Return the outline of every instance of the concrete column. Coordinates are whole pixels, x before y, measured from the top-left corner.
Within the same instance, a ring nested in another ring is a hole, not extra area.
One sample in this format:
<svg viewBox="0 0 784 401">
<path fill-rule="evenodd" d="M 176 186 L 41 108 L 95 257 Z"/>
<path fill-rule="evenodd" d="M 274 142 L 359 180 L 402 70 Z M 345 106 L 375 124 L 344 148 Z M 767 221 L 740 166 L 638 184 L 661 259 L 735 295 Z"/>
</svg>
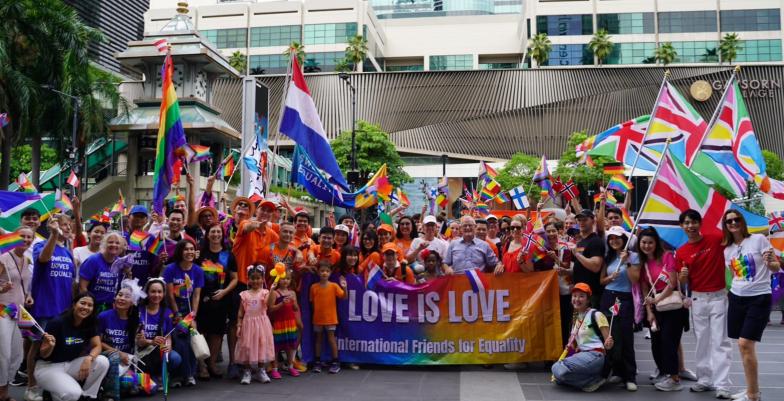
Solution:
<svg viewBox="0 0 784 401">
<path fill-rule="evenodd" d="M 136 204 L 138 199 L 136 191 L 137 183 L 139 156 L 139 137 L 140 133 L 129 132 L 127 136 L 128 141 L 126 166 L 127 176 L 123 190 L 128 205 L 132 205 Z"/>
</svg>

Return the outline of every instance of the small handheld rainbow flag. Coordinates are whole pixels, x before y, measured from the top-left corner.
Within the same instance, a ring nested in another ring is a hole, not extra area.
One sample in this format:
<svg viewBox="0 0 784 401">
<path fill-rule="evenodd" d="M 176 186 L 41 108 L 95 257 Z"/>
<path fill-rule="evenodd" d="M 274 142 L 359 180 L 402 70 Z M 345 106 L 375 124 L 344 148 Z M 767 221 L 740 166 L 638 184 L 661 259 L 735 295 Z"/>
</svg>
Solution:
<svg viewBox="0 0 784 401">
<path fill-rule="evenodd" d="M 622 163 L 608 163 L 603 166 L 603 170 L 604 174 L 613 176 L 616 175 L 624 175 L 625 171 L 624 167 Z"/>
<path fill-rule="evenodd" d="M 621 208 L 622 216 L 622 227 L 625 230 L 630 232 L 632 229 L 634 224 L 632 219 L 627 209 L 625 208 Z"/>
<path fill-rule="evenodd" d="M 195 317 L 192 311 L 189 314 L 184 317 L 177 323 L 176 327 L 179 332 L 183 333 L 187 333 L 191 328 Z"/>
<path fill-rule="evenodd" d="M 24 241 L 21 235 L 17 232 L 13 232 L 4 235 L 0 235 L 0 254 L 8 252 L 16 248 L 24 245 Z"/>
<path fill-rule="evenodd" d="M 510 200 L 506 192 L 503 191 L 499 193 L 498 194 L 494 199 L 497 204 L 503 204 L 509 202 Z"/>
<path fill-rule="evenodd" d="M 606 192 L 606 197 L 605 201 L 607 205 L 612 206 L 616 206 L 617 204 L 617 199 L 610 192 Z M 595 204 L 597 204 L 601 202 L 601 193 L 598 193 L 594 195 L 593 199 Z"/>
<path fill-rule="evenodd" d="M 59 189 L 56 190 L 55 202 L 54 206 L 64 213 L 73 210 L 73 206 L 68 196 Z"/>
<path fill-rule="evenodd" d="M 399 204 L 406 206 L 410 206 L 411 204 L 410 200 L 400 187 L 396 189 L 398 201 L 401 203 Z"/>
<path fill-rule="evenodd" d="M 221 286 L 224 284 L 226 275 L 223 266 L 208 259 L 206 259 L 202 262 L 201 266 L 206 276 L 210 277 L 210 281 L 219 280 Z"/>
<path fill-rule="evenodd" d="M 147 252 L 151 253 L 157 256 L 163 248 L 164 242 L 162 238 L 160 233 L 156 236 L 152 236 L 148 237 L 147 243 L 145 249 L 146 247 Z"/>
<path fill-rule="evenodd" d="M 140 251 L 145 250 L 143 242 L 151 235 L 145 232 L 136 230 L 130 236 L 130 244 L 129 249 L 135 251 Z"/>
<path fill-rule="evenodd" d="M 235 168 L 235 164 L 234 159 L 232 154 L 230 154 L 227 160 L 223 165 L 222 169 L 221 176 L 225 178 L 227 177 L 231 177 L 232 174 Z"/>
<path fill-rule="evenodd" d="M 184 151 L 185 151 L 188 163 L 200 162 L 202 161 L 209 160 L 212 156 L 209 146 L 205 146 L 193 144 L 190 144 L 183 147 Z"/>
<path fill-rule="evenodd" d="M 32 193 L 38 192 L 37 191 L 35 187 L 32 183 L 27 177 L 28 176 L 24 173 L 20 173 L 17 183 L 19 185 L 19 189 L 23 192 Z"/>
<path fill-rule="evenodd" d="M 614 175 L 609 181 L 607 187 L 608 190 L 612 190 L 626 194 L 630 190 L 633 188 L 633 184 L 626 179 L 624 175 Z"/>
<path fill-rule="evenodd" d="M 111 216 L 114 216 L 118 214 L 123 215 L 125 214 L 125 208 L 124 198 L 121 191 L 119 191 L 119 197 L 118 201 L 114 204 L 110 212 Z"/>
<path fill-rule="evenodd" d="M 480 215 L 485 216 L 489 215 L 490 213 L 489 207 L 486 203 L 482 202 L 477 202 L 475 207 L 475 211 L 479 213 Z"/>
<path fill-rule="evenodd" d="M 18 308 L 15 303 L 11 303 L 7 305 L 0 304 L 0 318 L 5 317 L 7 317 L 13 320 L 15 320 L 17 316 L 18 312 Z"/>
</svg>

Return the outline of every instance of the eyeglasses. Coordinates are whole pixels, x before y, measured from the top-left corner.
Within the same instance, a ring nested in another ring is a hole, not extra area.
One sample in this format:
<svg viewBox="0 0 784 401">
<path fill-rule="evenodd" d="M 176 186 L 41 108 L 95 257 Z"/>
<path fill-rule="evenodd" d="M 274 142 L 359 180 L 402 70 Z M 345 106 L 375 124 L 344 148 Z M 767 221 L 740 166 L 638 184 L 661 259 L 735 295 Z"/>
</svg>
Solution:
<svg viewBox="0 0 784 401">
<path fill-rule="evenodd" d="M 510 226 L 509 228 L 514 231 L 521 230 L 522 228 L 522 226 Z"/>
<path fill-rule="evenodd" d="M 737 217 L 735 218 L 729 218 L 724 221 L 726 225 L 735 224 L 739 224 L 741 223 L 741 219 Z"/>
</svg>

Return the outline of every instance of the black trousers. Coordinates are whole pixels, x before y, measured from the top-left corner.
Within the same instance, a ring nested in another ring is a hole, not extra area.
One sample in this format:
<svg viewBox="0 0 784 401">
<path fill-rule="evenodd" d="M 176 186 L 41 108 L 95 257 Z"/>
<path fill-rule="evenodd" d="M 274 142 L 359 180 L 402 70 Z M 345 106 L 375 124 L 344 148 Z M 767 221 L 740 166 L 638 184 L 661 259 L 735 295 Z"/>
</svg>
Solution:
<svg viewBox="0 0 784 401">
<path fill-rule="evenodd" d="M 688 311 L 682 308 L 681 309 L 664 312 L 654 311 L 654 313 L 659 330 L 655 332 L 651 330 L 651 343 L 653 358 L 661 374 L 668 375 L 677 375 L 679 372 L 678 365 L 679 363 L 678 350 L 686 321 L 688 318 Z"/>
<path fill-rule="evenodd" d="M 614 341 L 614 345 L 607 355 L 613 374 L 622 378 L 624 382 L 632 382 L 636 383 L 636 374 L 637 370 L 634 346 L 634 307 L 632 293 L 618 292 L 607 289 L 606 288 L 602 296 L 600 311 L 611 320 L 612 316 L 609 308 L 615 303 L 615 299 L 618 298 L 621 304 L 619 314 L 611 321 L 613 322 L 611 334 Z"/>
<path fill-rule="evenodd" d="M 570 336 L 571 332 L 573 312 L 573 307 L 571 303 L 571 293 L 566 295 L 560 295 L 560 303 L 561 325 L 562 343 L 564 347 Z"/>
</svg>

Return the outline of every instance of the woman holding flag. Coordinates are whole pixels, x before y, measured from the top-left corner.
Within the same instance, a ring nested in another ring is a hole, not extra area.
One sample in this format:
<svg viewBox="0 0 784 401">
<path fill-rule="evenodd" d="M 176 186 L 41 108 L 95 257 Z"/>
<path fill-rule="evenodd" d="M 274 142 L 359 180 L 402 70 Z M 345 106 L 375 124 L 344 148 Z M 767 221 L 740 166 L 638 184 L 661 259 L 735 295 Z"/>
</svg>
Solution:
<svg viewBox="0 0 784 401">
<path fill-rule="evenodd" d="M 677 301 L 680 293 L 674 293 L 677 284 L 676 277 L 675 259 L 672 253 L 664 250 L 661 240 L 655 228 L 646 228 L 639 233 L 638 250 L 640 260 L 642 281 L 642 290 L 645 295 L 645 306 L 648 326 L 650 326 L 652 354 L 658 370 L 663 377 L 654 384 L 657 390 L 664 391 L 680 391 L 683 387 L 680 382 L 678 350 L 685 324 L 688 319 L 688 311 L 684 309 L 682 303 L 678 306 Z"/>
<path fill-rule="evenodd" d="M 26 226 L 22 226 L 13 233 L 3 236 L 9 238 L 3 245 L 5 253 L 0 254 L 0 400 L 11 401 L 8 397 L 8 384 L 13 378 L 23 359 L 24 354 L 21 334 L 15 321 L 14 310 L 18 313 L 18 306 L 25 305 L 28 297 L 27 293 L 32 274 L 29 269 L 30 261 L 24 254 L 33 242 L 34 236 L 33 230 Z M 8 252 L 8 246 L 16 246 Z"/>
<path fill-rule="evenodd" d="M 166 354 L 168 358 L 168 371 L 175 371 L 179 366 L 182 359 L 177 351 L 173 351 L 171 334 L 174 328 L 173 315 L 170 309 L 165 306 L 166 292 L 166 284 L 162 278 L 158 277 L 149 279 L 143 288 L 146 295 L 139 313 L 139 329 L 136 335 L 135 343 L 138 350 L 137 354 L 144 363 L 144 371 L 153 375 L 158 383 L 163 374 L 161 355 Z"/>
</svg>

